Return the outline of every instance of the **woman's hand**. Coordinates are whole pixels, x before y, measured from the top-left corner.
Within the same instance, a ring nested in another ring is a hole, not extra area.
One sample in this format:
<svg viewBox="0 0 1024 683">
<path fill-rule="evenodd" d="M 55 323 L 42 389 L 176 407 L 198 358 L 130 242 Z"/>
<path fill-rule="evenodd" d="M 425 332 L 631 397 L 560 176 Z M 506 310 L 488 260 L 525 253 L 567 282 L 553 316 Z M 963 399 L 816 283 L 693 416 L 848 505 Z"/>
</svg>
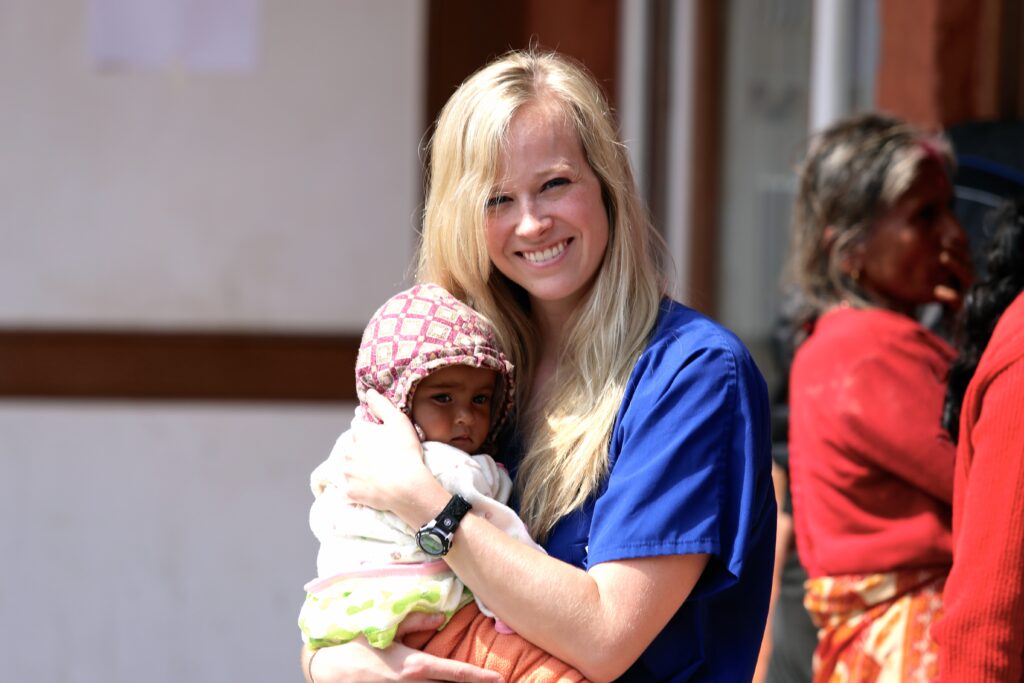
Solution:
<svg viewBox="0 0 1024 683">
<path fill-rule="evenodd" d="M 404 637 L 415 632 L 436 630 L 444 620 L 441 615 L 413 613 L 399 626 L 395 642 L 384 650 L 371 647 L 362 639 L 341 645 L 323 648 L 314 652 L 304 647 L 301 659 L 304 673 L 309 683 L 351 683 L 389 681 L 409 681 L 418 682 L 455 681 L 473 683 L 500 683 L 504 680 L 499 674 L 464 663 L 436 657 L 408 647 L 401 642 Z"/>
<path fill-rule="evenodd" d="M 443 508 L 448 496 L 424 463 L 421 444 L 409 418 L 379 393 L 369 390 L 366 396 L 366 403 L 370 410 L 382 423 L 376 424 L 363 420 L 354 420 L 352 427 L 352 444 L 341 457 L 340 470 L 346 481 L 346 492 L 351 501 L 369 506 L 378 510 L 395 512 L 415 529 Z"/>
</svg>

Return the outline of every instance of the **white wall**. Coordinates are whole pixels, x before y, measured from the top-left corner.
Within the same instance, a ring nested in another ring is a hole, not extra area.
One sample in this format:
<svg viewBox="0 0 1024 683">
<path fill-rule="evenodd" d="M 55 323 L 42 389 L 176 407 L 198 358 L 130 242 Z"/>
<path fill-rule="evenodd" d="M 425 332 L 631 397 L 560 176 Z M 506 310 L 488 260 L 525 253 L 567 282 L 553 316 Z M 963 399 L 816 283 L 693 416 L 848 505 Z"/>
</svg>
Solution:
<svg viewBox="0 0 1024 683">
<path fill-rule="evenodd" d="M 300 642 L 296 619 L 304 595 L 301 586 L 315 575 L 316 542 L 308 528 L 309 471 L 324 458 L 351 417 L 351 406 L 265 406 L 48 402 L 0 407 L 0 680 L 58 683 L 302 681 L 297 659 Z"/>
<path fill-rule="evenodd" d="M 6 0 L 0 11 L 0 326 L 360 330 L 376 306 L 402 285 L 413 247 L 420 182 L 425 4 L 418 0 L 263 0 L 260 62 L 250 74 L 214 75 L 178 71 L 98 72 L 88 60 L 85 2 Z M 351 406 L 0 401 L 0 681 L 45 681 L 52 683 L 299 681 L 297 613 L 304 583 L 315 573 L 315 541 L 307 527 L 308 473 L 326 454 L 351 414 Z"/>
<path fill-rule="evenodd" d="M 223 75 L 175 70 L 99 71 L 91 61 L 87 45 L 86 2 L 7 1 L 0 14 L 0 324 L 344 328 L 359 331 L 380 302 L 402 286 L 414 245 L 421 177 L 417 151 L 423 127 L 424 4 L 405 0 L 264 0 L 260 60 L 252 72 Z"/>
</svg>

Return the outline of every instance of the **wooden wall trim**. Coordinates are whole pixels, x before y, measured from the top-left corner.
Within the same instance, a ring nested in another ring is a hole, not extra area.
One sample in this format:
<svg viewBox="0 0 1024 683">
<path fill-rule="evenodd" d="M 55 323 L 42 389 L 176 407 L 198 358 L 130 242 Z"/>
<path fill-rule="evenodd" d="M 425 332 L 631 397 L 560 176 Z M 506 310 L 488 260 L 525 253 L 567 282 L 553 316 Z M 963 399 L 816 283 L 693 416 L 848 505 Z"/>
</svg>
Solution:
<svg viewBox="0 0 1024 683">
<path fill-rule="evenodd" d="M 522 47 L 526 8 L 523 3 L 494 0 L 432 0 L 428 4 L 427 33 L 427 55 L 425 113 L 426 128 L 431 129 L 440 110 L 462 81 L 492 59 L 515 47 Z"/>
<path fill-rule="evenodd" d="M 360 338 L 350 335 L 315 334 L 100 331 L 0 330 L 0 398 L 213 400 L 302 401 L 355 401 L 354 368 Z"/>
<path fill-rule="evenodd" d="M 693 156 L 691 162 L 693 170 L 691 192 L 692 202 L 690 219 L 691 235 L 688 282 L 687 286 L 688 304 L 714 318 L 717 312 L 717 301 L 719 262 L 718 226 L 721 179 L 723 120 L 723 70 L 725 34 L 724 4 L 710 0 L 701 0 L 696 7 L 695 92 L 696 98 L 693 122 Z"/>
<path fill-rule="evenodd" d="M 429 128 L 445 103 L 462 81 L 494 58 L 512 49 L 522 49 L 532 46 L 556 50 L 582 61 L 605 89 L 610 102 L 615 103 L 617 96 L 617 75 L 619 0 L 481 0 L 432 0 L 428 5 L 426 123 Z"/>
<path fill-rule="evenodd" d="M 618 101 L 618 75 L 619 33 L 618 28 L 620 17 L 619 0 L 524 0 L 525 10 L 523 30 L 518 47 L 525 47 L 533 43 L 542 48 L 556 50 L 582 62 L 602 87 L 609 102 L 615 107 Z"/>
</svg>

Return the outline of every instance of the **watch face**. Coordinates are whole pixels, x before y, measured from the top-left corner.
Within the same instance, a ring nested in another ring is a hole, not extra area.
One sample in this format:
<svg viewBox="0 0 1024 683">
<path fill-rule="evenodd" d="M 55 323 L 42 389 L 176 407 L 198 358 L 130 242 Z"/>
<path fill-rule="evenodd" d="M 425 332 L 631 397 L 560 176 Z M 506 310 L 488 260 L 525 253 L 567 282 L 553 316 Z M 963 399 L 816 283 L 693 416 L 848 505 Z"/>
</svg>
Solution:
<svg viewBox="0 0 1024 683">
<path fill-rule="evenodd" d="M 417 543 L 422 550 L 429 555 L 434 556 L 440 556 L 444 554 L 445 548 L 443 541 L 439 533 L 432 530 L 425 530 L 418 533 L 416 537 Z"/>
</svg>

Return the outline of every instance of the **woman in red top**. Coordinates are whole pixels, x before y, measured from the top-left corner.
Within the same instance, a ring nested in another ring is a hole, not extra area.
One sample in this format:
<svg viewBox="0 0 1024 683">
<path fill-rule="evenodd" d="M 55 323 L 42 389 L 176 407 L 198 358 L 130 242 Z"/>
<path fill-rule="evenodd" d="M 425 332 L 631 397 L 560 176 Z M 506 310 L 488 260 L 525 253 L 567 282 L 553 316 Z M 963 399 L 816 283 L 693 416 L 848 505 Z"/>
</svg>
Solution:
<svg viewBox="0 0 1024 683">
<path fill-rule="evenodd" d="M 965 328 L 959 357 L 952 368 L 944 418 L 952 436 L 958 441 L 953 504 L 954 562 L 944 593 L 945 615 L 934 630 L 940 646 L 940 670 L 942 683 L 1021 683 L 1024 679 L 1024 507 L 1018 498 L 1024 487 L 1024 220 L 1024 198 L 1006 205 L 987 253 L 986 279 L 971 289 L 965 308 Z"/>
<path fill-rule="evenodd" d="M 954 448 L 940 423 L 947 371 L 954 354 L 948 344 L 916 321 L 919 306 L 937 302 L 956 309 L 970 274 L 966 237 L 952 212 L 951 151 L 945 141 L 889 117 L 869 113 L 840 122 L 816 136 L 802 166 L 794 227 L 794 267 L 808 310 L 803 318 L 809 334 L 796 353 L 790 374 L 790 460 L 794 519 L 799 553 L 810 577 L 805 604 L 820 629 L 814 681 L 931 681 L 937 673 L 937 652 L 929 628 L 941 611 L 941 591 L 951 563 L 951 514 Z"/>
</svg>

